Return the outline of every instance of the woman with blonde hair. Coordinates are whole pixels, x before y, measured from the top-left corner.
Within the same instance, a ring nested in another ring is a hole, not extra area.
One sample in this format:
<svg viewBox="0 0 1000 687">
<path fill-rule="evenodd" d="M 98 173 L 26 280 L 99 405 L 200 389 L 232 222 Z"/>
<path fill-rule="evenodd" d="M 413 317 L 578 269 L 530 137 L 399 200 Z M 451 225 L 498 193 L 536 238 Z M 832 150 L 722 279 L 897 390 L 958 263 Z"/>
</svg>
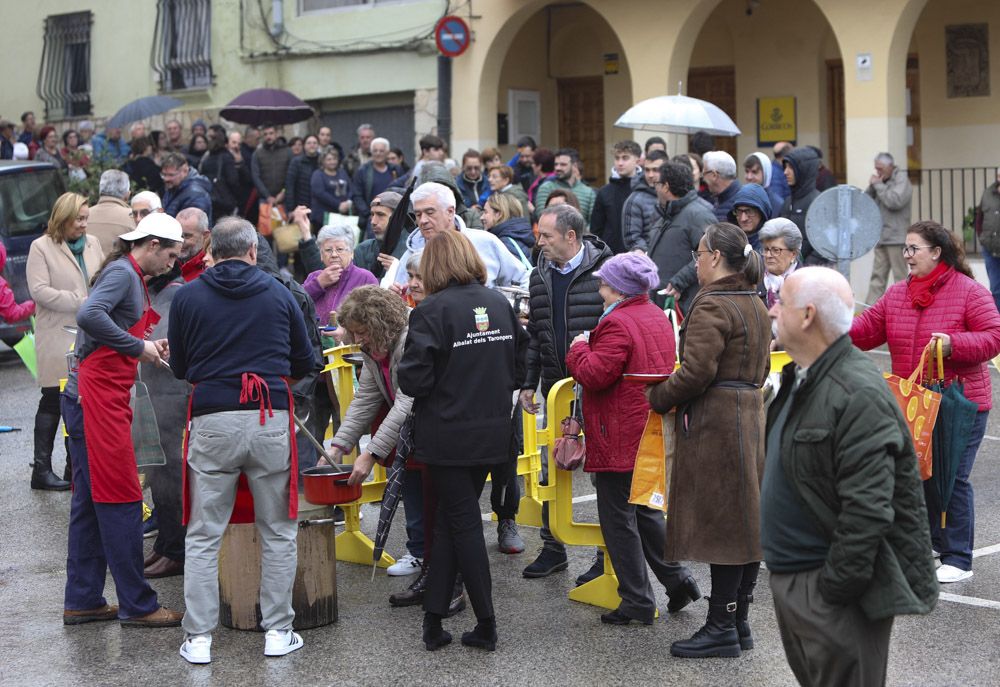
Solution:
<svg viewBox="0 0 1000 687">
<path fill-rule="evenodd" d="M 427 476 L 438 499 L 432 549 L 433 564 L 428 575 L 424 600 L 423 642 L 428 650 L 435 650 L 451 642 L 451 635 L 442 629 L 442 619 L 448 615 L 457 574 L 461 573 L 477 620 L 475 629 L 462 635 L 462 644 L 494 651 L 497 639 L 489 563 L 482 527 L 479 501 L 488 473 L 505 470 L 513 447 L 513 394 L 523 378 L 527 336 L 505 296 L 484 286 L 487 278 L 485 266 L 469 239 L 460 232 L 445 232 L 434 235 L 427 243 L 421 258 L 421 277 L 428 296 L 412 313 L 398 377 L 400 391 L 413 398 L 414 458 L 427 465 Z"/>
<path fill-rule="evenodd" d="M 34 435 L 34 454 L 31 488 L 45 490 L 68 490 L 71 472 L 68 450 L 63 480 L 52 472 L 53 447 L 60 420 L 59 380 L 67 375 L 66 354 L 73 342 L 77 311 L 88 295 L 90 280 L 99 268 L 103 258 L 99 240 L 86 233 L 89 211 L 86 197 L 75 193 L 66 193 L 59 197 L 53 207 L 45 233 L 31 244 L 26 265 L 26 275 L 29 291 L 36 304 L 35 344 L 37 360 L 37 381 L 41 389 L 41 396 L 35 418 Z"/>
<path fill-rule="evenodd" d="M 531 222 L 518 199 L 512 194 L 503 192 L 491 194 L 484 205 L 481 218 L 485 229 L 496 235 L 514 256 L 526 264 L 527 268 L 532 269 L 526 256 L 530 256 L 534 245 L 534 236 Z"/>
</svg>

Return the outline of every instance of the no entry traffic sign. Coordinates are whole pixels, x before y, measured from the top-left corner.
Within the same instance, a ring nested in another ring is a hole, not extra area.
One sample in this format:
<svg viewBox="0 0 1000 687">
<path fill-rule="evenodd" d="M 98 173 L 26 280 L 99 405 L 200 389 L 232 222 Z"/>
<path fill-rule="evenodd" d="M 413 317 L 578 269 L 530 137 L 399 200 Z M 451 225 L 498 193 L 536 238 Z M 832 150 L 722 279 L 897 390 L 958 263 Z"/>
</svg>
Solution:
<svg viewBox="0 0 1000 687">
<path fill-rule="evenodd" d="M 469 27 L 464 20 L 456 16 L 448 15 L 439 20 L 435 28 L 435 41 L 440 52 L 447 57 L 456 57 L 464 53 L 469 46 L 471 35 Z"/>
</svg>

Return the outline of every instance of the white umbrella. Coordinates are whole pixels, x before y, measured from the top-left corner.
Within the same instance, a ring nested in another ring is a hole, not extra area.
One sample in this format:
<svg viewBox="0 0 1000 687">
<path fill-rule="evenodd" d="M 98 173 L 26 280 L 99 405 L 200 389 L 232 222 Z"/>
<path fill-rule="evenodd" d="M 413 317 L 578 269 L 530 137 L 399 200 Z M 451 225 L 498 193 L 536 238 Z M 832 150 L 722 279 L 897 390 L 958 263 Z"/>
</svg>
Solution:
<svg viewBox="0 0 1000 687">
<path fill-rule="evenodd" d="M 660 131 L 681 134 L 691 134 L 701 131 L 714 135 L 735 136 L 742 134 L 740 130 L 728 115 L 715 105 L 706 101 L 681 95 L 670 95 L 651 98 L 636 104 L 619 117 L 615 123 L 617 127 L 634 129 Z"/>
</svg>

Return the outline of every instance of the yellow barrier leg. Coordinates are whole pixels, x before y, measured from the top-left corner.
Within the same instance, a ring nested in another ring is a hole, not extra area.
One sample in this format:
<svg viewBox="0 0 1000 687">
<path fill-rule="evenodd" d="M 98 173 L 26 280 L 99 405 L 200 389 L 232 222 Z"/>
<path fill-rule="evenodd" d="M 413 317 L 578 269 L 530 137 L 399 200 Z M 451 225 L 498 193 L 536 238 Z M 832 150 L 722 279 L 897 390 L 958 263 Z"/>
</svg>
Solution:
<svg viewBox="0 0 1000 687">
<path fill-rule="evenodd" d="M 374 549 L 374 542 L 360 531 L 360 501 L 341 506 L 345 513 L 345 530 L 336 537 L 336 557 L 339 561 L 355 563 L 368 566 L 372 565 Z M 381 568 L 386 568 L 395 562 L 394 558 L 383 552 L 377 566 Z"/>
<path fill-rule="evenodd" d="M 611 559 L 605 546 L 601 546 L 604 562 L 604 572 L 598 577 L 574 589 L 569 592 L 569 599 L 575 601 L 610 609 L 617 609 L 621 601 L 620 597 L 617 592 L 618 580 L 613 568 Z M 659 617 L 659 611 L 655 610 L 654 617 Z"/>
</svg>

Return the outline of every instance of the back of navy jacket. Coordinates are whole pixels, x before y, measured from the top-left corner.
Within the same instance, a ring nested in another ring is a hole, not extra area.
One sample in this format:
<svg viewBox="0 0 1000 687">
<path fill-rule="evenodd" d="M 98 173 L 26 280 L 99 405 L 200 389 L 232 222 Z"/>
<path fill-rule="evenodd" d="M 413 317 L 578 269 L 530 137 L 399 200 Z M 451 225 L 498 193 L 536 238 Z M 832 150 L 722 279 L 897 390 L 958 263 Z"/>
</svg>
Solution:
<svg viewBox="0 0 1000 687">
<path fill-rule="evenodd" d="M 422 462 L 457 466 L 491 464 L 507 461 L 511 452 L 513 395 L 524 375 L 524 360 L 528 338 L 509 303 L 502 294 L 477 284 L 451 286 L 430 296 L 412 312 L 403 355 L 397 372 L 400 391 L 413 397 L 415 457 Z"/>
<path fill-rule="evenodd" d="M 198 278 L 181 288 L 172 301 L 169 326 L 170 364 L 174 375 L 196 385 L 193 395 L 193 415 L 260 407 L 257 401 L 240 402 L 241 379 L 244 372 L 255 373 L 264 379 L 270 389 L 270 403 L 274 409 L 288 409 L 288 394 L 282 377 L 301 378 L 313 370 L 314 354 L 302 313 L 291 294 L 277 281 L 254 266 L 240 260 L 225 260 L 215 265 Z"/>
</svg>

